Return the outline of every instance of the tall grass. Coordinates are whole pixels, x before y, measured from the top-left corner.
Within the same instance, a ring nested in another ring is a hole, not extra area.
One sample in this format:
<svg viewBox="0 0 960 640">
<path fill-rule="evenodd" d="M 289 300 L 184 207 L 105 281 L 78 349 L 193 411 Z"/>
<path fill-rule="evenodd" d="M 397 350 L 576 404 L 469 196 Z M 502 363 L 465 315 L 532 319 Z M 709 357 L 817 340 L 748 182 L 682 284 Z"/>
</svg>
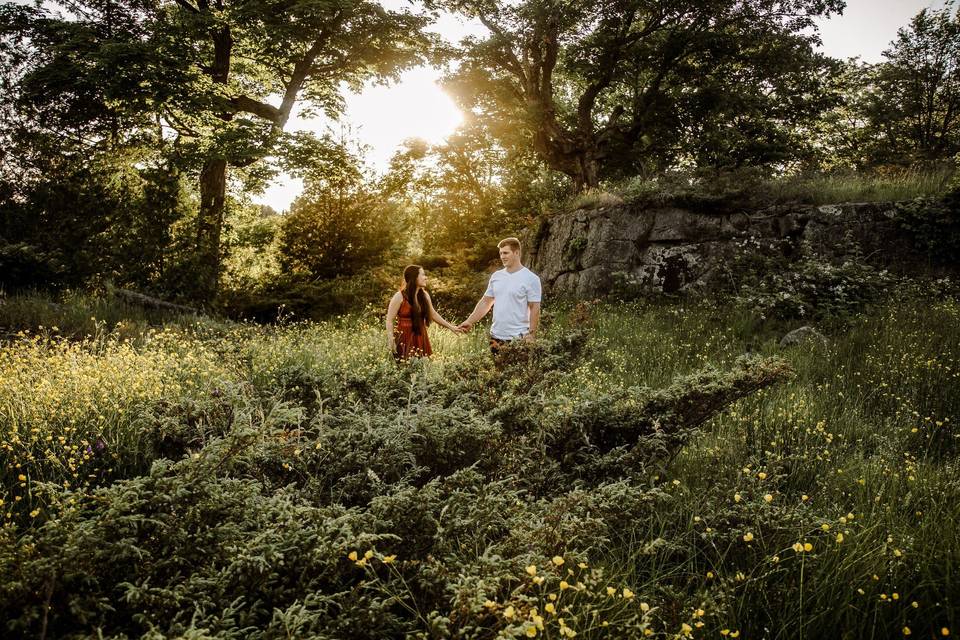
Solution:
<svg viewBox="0 0 960 640">
<path fill-rule="evenodd" d="M 813 345 L 788 352 L 797 374 L 791 383 L 755 395 L 714 420 L 710 430 L 683 451 L 664 476 L 677 481 L 672 508 L 648 523 L 641 541 L 668 539 L 680 545 L 668 566 L 652 564 L 649 555 L 626 552 L 614 564 L 637 567 L 635 579 L 654 587 L 669 573 L 681 572 L 706 589 L 712 581 L 729 581 L 734 615 L 718 623 L 727 628 L 748 626 L 752 634 L 772 638 L 901 636 L 904 628 L 955 628 L 960 616 L 960 555 L 958 458 L 960 406 L 960 303 L 910 300 L 858 317 L 824 349 Z M 709 363 L 722 366 L 744 350 L 746 319 L 736 311 L 642 304 L 610 309 L 598 314 L 593 360 L 579 372 L 581 385 L 597 394 L 623 384 L 657 385 Z M 772 581 L 792 580 L 787 601 L 767 589 Z M 770 335 L 756 345 L 764 353 L 777 353 L 777 335 Z M 814 551 L 797 553 L 792 545 L 811 542 Z"/>
<path fill-rule="evenodd" d="M 882 202 L 911 200 L 915 198 L 941 195 L 946 191 L 955 172 L 951 165 L 928 168 L 901 168 L 879 172 L 846 172 L 803 174 L 790 178 L 765 182 L 760 188 L 775 202 L 797 202 L 817 205 L 850 202 Z"/>
<path fill-rule="evenodd" d="M 662 388 L 677 378 L 707 367 L 726 368 L 747 350 L 786 356 L 795 372 L 791 381 L 746 398 L 716 417 L 650 480 L 653 490 L 635 499 L 651 501 L 650 518 L 625 525 L 616 538 L 592 544 L 589 553 L 568 547 L 569 559 L 580 553 L 592 569 L 571 567 L 588 591 L 558 587 L 559 598 L 613 620 L 626 615 L 625 585 L 652 607 L 633 623 L 659 637 L 846 638 L 927 637 L 960 630 L 960 441 L 960 302 L 930 298 L 895 299 L 837 326 L 824 347 L 812 344 L 781 352 L 776 339 L 788 326 L 759 327 L 747 312 L 706 303 L 634 303 L 594 306 L 586 359 L 556 381 L 555 402 L 576 405 L 631 387 Z M 163 448 L 143 446 L 144 437 L 175 424 L 214 424 L 223 412 L 240 415 L 254 426 L 266 422 L 265 412 L 306 407 L 319 416 L 348 414 L 374 401 L 398 406 L 398 418 L 417 414 L 416 395 L 429 394 L 470 366 L 487 348 L 480 329 L 462 338 L 431 328 L 436 357 L 411 367 L 397 367 L 386 353 L 379 317 L 360 316 L 277 327 L 219 324 L 215 331 L 183 320 L 131 336 L 116 328 L 101 327 L 99 337 L 70 340 L 45 334 L 16 336 L 0 350 L 0 493 L 8 529 L 27 532 L 43 517 L 43 483 L 93 484 L 143 472 L 149 457 L 163 455 Z M 489 579 L 482 568 L 496 561 L 477 547 L 474 567 L 445 566 L 452 592 Z M 530 508 L 531 522 L 564 528 L 563 517 L 523 502 L 518 494 L 492 506 L 489 519 Z M 598 619 L 579 627 L 581 637 L 611 637 Z M 546 330 L 548 336 L 577 321 L 561 309 Z M 296 409 L 284 416 L 296 438 L 303 438 Z M 616 514 L 621 484 L 608 485 L 610 512 Z M 463 511 L 482 507 L 467 495 L 454 504 Z M 129 465 L 110 478 L 96 476 L 123 460 Z M 575 504 L 586 490 L 557 486 Z M 192 439 L 178 454 L 200 451 L 204 443 Z M 444 526 L 453 526 L 453 515 L 438 515 Z M 401 495 L 381 497 L 381 509 Z M 357 439 L 376 437 L 373 425 Z M 469 537 L 464 529 L 445 545 Z M 67 322 L 43 314 L 43 323 Z M 90 306 L 66 314 L 87 315 Z M 539 611 L 549 602 L 543 590 Z M 516 582 L 531 579 L 520 570 Z"/>
<path fill-rule="evenodd" d="M 774 205 L 791 204 L 821 205 L 854 202 L 881 202 L 906 201 L 921 197 L 937 197 L 948 191 L 956 172 L 952 164 L 940 164 L 920 167 L 895 167 L 864 171 L 806 172 L 771 178 L 749 169 L 724 174 L 720 173 L 701 176 L 685 172 L 668 173 L 652 177 L 640 176 L 614 183 L 573 196 L 563 205 L 565 210 L 590 209 L 620 205 L 626 202 L 649 207 L 676 206 L 702 209 L 708 212 L 743 209 L 756 209 Z"/>
</svg>

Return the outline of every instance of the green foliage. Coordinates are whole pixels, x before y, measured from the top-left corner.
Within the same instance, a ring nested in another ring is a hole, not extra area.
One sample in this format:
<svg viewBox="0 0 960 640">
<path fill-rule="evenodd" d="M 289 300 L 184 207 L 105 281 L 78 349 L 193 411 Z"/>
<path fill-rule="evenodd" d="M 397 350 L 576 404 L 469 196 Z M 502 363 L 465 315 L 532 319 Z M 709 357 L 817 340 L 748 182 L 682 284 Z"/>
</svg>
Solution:
<svg viewBox="0 0 960 640">
<path fill-rule="evenodd" d="M 653 208 L 674 206 L 707 213 L 728 213 L 756 210 L 779 204 L 832 204 L 850 202 L 889 202 L 941 196 L 948 191 L 955 172 L 953 164 L 940 164 L 908 168 L 891 168 L 859 171 L 835 170 L 827 172 L 815 171 L 776 175 L 757 167 L 730 171 L 700 170 L 663 172 L 651 177 L 639 176 L 609 183 L 604 192 L 591 192 L 572 198 L 564 205 L 564 209 L 595 208 L 626 202 L 635 206 Z"/>
<path fill-rule="evenodd" d="M 322 280 L 306 281 L 301 277 L 278 276 L 256 283 L 256 287 L 248 289 L 242 287 L 222 291 L 219 301 L 220 309 L 230 317 L 265 322 L 284 320 L 322 319 L 331 316 L 347 313 L 371 304 L 386 307 L 386 300 L 395 288 L 395 274 L 381 267 L 351 276 L 330 277 Z"/>
<path fill-rule="evenodd" d="M 802 158 L 809 149 L 801 130 L 838 99 L 823 78 L 832 74 L 833 63 L 814 51 L 816 18 L 840 10 L 842 3 L 830 1 L 759 2 L 667 2 L 659 5 L 631 2 L 592 4 L 530 0 L 508 5 L 447 2 L 439 4 L 484 23 L 489 33 L 461 42 L 456 54 L 460 62 L 448 83 L 464 107 L 490 121 L 494 134 L 524 135 L 545 165 L 570 177 L 577 191 L 598 186 L 600 178 L 616 178 L 682 164 L 728 167 L 780 164 Z"/>
<path fill-rule="evenodd" d="M 888 60 L 877 68 L 875 80 L 876 95 L 867 108 L 873 130 L 882 134 L 883 151 L 895 157 L 912 156 L 917 159 L 930 159 L 950 157 L 960 148 L 960 121 L 958 117 L 960 106 L 960 20 L 955 14 L 956 8 L 952 0 L 939 10 L 924 9 L 913 18 L 908 26 L 900 29 L 890 49 L 883 53 Z"/>
<path fill-rule="evenodd" d="M 300 276 L 313 280 L 352 275 L 384 262 L 388 254 L 402 243 L 404 233 L 400 206 L 384 203 L 374 203 L 369 199 L 353 196 L 338 198 L 331 193 L 318 198 L 303 198 L 295 202 L 280 228 L 279 257 L 282 269 L 293 276 Z"/>
<path fill-rule="evenodd" d="M 943 264 L 953 264 L 960 253 L 960 188 L 955 185 L 950 192 L 939 198 L 916 198 L 910 202 L 898 204 L 896 220 L 913 241 L 917 249 L 927 254 L 932 262 Z"/>
<path fill-rule="evenodd" d="M 738 247 L 736 255 L 728 267 L 730 279 L 735 283 L 736 302 L 761 318 L 796 319 L 817 319 L 846 317 L 882 300 L 897 280 L 894 276 L 867 263 L 855 253 L 841 262 L 833 262 L 808 250 L 804 251 L 800 260 L 788 262 L 782 252 L 773 247 L 767 252 L 755 241 L 748 240 Z"/>
<path fill-rule="evenodd" d="M 163 290 L 170 284 L 171 268 L 182 258 L 177 251 L 172 227 L 188 215 L 181 177 L 174 169 L 152 165 L 150 154 L 134 149 L 127 153 L 101 154 L 83 158 L 68 156 L 57 161 L 44 161 L 43 173 L 39 178 L 20 185 L 16 195 L 0 202 L 0 224 L 5 228 L 0 243 L 0 282 L 10 291 L 30 288 L 56 288 L 76 286 L 94 281 L 113 280 L 117 285 L 145 289 Z"/>
<path fill-rule="evenodd" d="M 406 148 L 394 156 L 386 181 L 401 186 L 412 212 L 411 230 L 417 233 L 423 251 L 446 254 L 478 271 L 497 263 L 497 244 L 503 237 L 520 235 L 538 216 L 555 207 L 564 186 L 559 176 L 548 171 L 523 140 L 506 132 L 498 138 L 487 121 L 471 121 L 441 144 L 428 146 L 419 141 L 409 141 Z"/>
<path fill-rule="evenodd" d="M 5 7 L 2 48 L 5 90 L 2 111 L 18 132 L 34 138 L 51 128 L 71 133 L 87 151 L 99 147 L 115 149 L 138 139 L 149 141 L 197 178 L 197 222 L 192 244 L 191 279 L 178 282 L 182 291 L 209 303 L 218 286 L 229 167 L 246 167 L 284 149 L 282 131 L 299 99 L 333 119 L 342 111 L 341 86 L 359 87 L 366 79 L 395 77 L 400 70 L 421 60 L 430 39 L 422 30 L 428 19 L 408 12 L 390 12 L 373 2 L 264 2 L 191 3 L 89 2 Z M 247 172 L 257 177 L 256 167 Z"/>
<path fill-rule="evenodd" d="M 0 351 L 14 375 L 0 378 L 2 489 L 7 526 L 0 528 L 0 610 L 9 634 L 60 637 L 392 637 L 562 637 L 562 627 L 586 638 L 664 636 L 738 630 L 740 634 L 829 635 L 838 628 L 892 636 L 907 624 L 918 636 L 956 625 L 951 567 L 958 556 L 952 513 L 958 497 L 953 420 L 960 408 L 955 381 L 959 324 L 957 301 L 917 297 L 857 316 L 823 349 L 789 351 L 787 358 L 740 358 L 746 338 L 737 309 L 640 303 L 578 309 L 547 320 L 542 341 L 512 346 L 492 361 L 481 336 L 436 339 L 437 358 L 398 368 L 383 350 L 379 320 L 352 319 L 278 327 L 184 323 L 146 332 L 129 344 L 118 330 L 86 343 L 18 338 Z M 83 438 L 91 442 L 91 453 L 71 448 Z"/>
<path fill-rule="evenodd" d="M 960 66 L 960 22 L 957 17 L 955 3 L 951 0 L 938 9 L 924 8 L 912 18 L 909 24 L 901 28 L 887 50 L 883 52 L 885 60 L 874 65 L 851 59 L 842 65 L 841 72 L 828 80 L 842 97 L 840 103 L 826 111 L 811 130 L 816 142 L 815 162 L 826 167 L 850 167 L 859 169 L 881 166 L 909 166 L 919 163 L 948 159 L 960 149 L 958 70 Z"/>
</svg>

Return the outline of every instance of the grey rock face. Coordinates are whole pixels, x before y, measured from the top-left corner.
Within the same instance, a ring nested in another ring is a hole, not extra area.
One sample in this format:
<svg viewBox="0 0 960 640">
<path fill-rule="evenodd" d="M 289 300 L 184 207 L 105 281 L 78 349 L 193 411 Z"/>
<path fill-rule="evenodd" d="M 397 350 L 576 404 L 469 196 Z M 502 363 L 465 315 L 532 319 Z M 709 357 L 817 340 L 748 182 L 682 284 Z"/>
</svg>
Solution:
<svg viewBox="0 0 960 640">
<path fill-rule="evenodd" d="M 590 298 L 609 293 L 619 279 L 637 290 L 668 293 L 706 289 L 720 276 L 724 263 L 732 258 L 738 242 L 746 240 L 780 246 L 795 252 L 804 247 L 819 255 L 841 257 L 855 250 L 865 255 L 904 256 L 914 251 L 893 220 L 894 205 L 890 203 L 853 203 L 838 205 L 777 207 L 754 213 L 708 214 L 673 208 L 646 209 L 624 204 L 589 210 L 579 210 L 555 215 L 544 221 L 538 230 L 528 232 L 525 244 L 529 267 L 539 274 L 546 289 L 553 294 Z"/>
</svg>

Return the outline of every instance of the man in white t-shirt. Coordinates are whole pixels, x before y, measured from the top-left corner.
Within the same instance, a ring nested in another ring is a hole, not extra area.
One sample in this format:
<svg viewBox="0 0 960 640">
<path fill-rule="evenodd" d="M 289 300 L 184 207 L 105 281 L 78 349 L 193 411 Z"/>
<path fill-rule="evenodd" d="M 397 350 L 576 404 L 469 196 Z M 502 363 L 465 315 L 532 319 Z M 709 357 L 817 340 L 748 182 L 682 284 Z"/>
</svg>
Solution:
<svg viewBox="0 0 960 640">
<path fill-rule="evenodd" d="M 493 321 L 490 333 L 491 349 L 495 351 L 504 343 L 515 339 L 534 340 L 539 325 L 542 291 L 539 277 L 521 264 L 521 243 L 517 238 L 509 237 L 498 243 L 501 262 L 505 266 L 491 275 L 486 291 L 471 314 L 459 327 L 468 331 L 493 308 Z"/>
</svg>

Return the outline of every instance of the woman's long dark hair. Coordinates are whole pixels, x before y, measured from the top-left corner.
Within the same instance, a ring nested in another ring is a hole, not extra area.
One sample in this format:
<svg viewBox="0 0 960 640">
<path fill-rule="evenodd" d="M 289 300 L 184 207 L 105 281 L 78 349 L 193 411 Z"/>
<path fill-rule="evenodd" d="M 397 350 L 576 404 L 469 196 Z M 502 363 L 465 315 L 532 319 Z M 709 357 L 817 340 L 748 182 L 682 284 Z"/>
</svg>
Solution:
<svg viewBox="0 0 960 640">
<path fill-rule="evenodd" d="M 411 309 L 412 330 L 414 334 L 420 334 L 421 320 L 425 327 L 430 324 L 429 304 L 427 302 L 425 293 L 421 288 L 418 292 L 417 280 L 422 267 L 418 265 L 408 265 L 403 272 L 405 297 Z"/>
</svg>

